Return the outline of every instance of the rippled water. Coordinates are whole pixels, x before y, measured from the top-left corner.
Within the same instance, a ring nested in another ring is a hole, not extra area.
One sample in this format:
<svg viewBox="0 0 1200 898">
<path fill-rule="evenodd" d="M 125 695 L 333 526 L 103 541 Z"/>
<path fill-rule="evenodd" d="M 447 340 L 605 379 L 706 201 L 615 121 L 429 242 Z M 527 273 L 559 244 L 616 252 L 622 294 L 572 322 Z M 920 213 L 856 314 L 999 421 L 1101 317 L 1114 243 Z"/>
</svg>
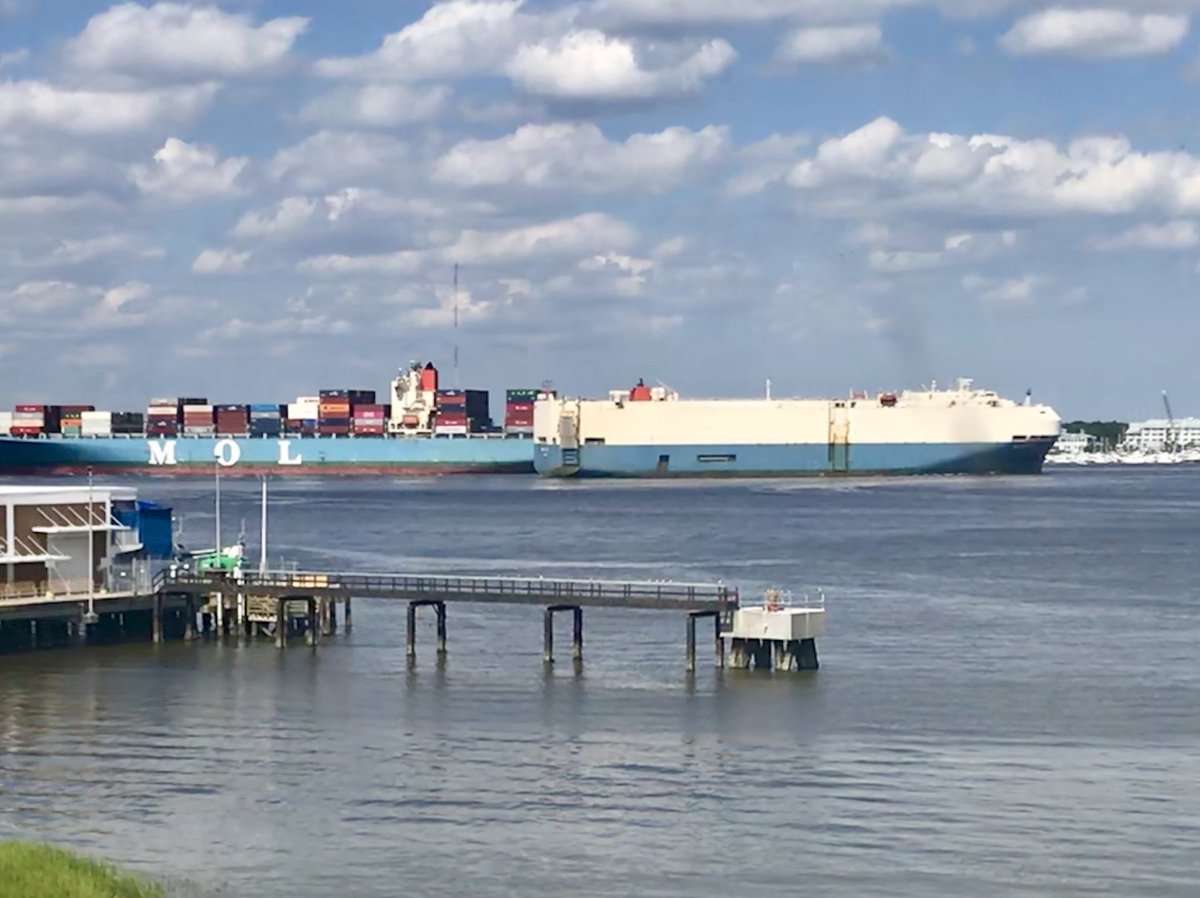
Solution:
<svg viewBox="0 0 1200 898">
<path fill-rule="evenodd" d="M 0 657 L 0 837 L 51 838 L 165 877 L 184 895 L 288 896 L 515 895 L 773 896 L 810 890 L 825 896 L 1194 896 L 1200 893 L 1200 639 L 1197 545 L 1200 528 L 1200 470 L 1054 472 L 1041 478 L 825 482 L 555 484 L 517 478 L 275 484 L 272 554 L 305 566 L 723 579 L 753 592 L 771 585 L 825 587 L 832 616 L 819 674 L 683 673 L 684 619 L 672 613 L 587 610 L 585 666 L 542 670 L 539 609 L 449 606 L 449 662 L 434 664 L 431 620 L 422 621 L 417 670 L 405 669 L 402 604 L 356 602 L 355 629 L 311 653 L 259 643 L 111 647 Z M 142 495 L 174 504 L 196 544 L 212 539 L 211 491 L 208 483 L 141 480 Z M 225 530 L 257 526 L 256 485 L 225 483 Z"/>
</svg>

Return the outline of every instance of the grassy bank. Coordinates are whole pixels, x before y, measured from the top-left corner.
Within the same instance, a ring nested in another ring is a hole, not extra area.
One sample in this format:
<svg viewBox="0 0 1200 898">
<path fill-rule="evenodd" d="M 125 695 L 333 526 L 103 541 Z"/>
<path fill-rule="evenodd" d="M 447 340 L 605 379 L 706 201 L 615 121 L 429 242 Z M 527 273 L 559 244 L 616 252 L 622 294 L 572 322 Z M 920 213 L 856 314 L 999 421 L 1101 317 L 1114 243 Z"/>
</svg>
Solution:
<svg viewBox="0 0 1200 898">
<path fill-rule="evenodd" d="M 0 842 L 0 898 L 162 898 L 161 888 L 138 877 L 123 873 L 108 865 L 79 856 L 64 850 L 43 845 L 15 842 Z"/>
</svg>

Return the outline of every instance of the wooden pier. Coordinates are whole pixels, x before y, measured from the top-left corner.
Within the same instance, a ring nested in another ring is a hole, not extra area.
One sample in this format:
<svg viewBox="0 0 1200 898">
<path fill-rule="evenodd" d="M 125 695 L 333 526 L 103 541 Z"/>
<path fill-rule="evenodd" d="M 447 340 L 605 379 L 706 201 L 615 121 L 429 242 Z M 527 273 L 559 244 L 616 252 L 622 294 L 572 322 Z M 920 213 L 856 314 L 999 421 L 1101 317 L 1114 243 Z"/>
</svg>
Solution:
<svg viewBox="0 0 1200 898">
<path fill-rule="evenodd" d="M 273 602 L 273 628 L 277 646 L 285 648 L 289 632 L 303 631 L 307 644 L 315 648 L 321 637 L 336 629 L 338 603 L 342 605 L 346 629 L 351 628 L 351 598 L 407 601 L 406 651 L 410 661 L 416 658 L 416 618 L 419 608 L 431 607 L 436 615 L 437 651 L 439 658 L 447 653 L 446 605 L 453 602 L 544 606 L 543 657 L 546 664 L 555 663 L 553 618 L 557 612 L 572 613 L 572 659 L 583 659 L 583 608 L 594 607 L 681 611 L 686 614 L 688 670 L 695 670 L 696 620 L 712 618 L 715 662 L 724 667 L 723 623 L 728 628 L 739 605 L 738 589 L 721 583 L 679 583 L 671 581 L 618 581 L 525 577 L 277 571 L 234 574 L 182 572 L 164 573 L 156 583 L 159 595 L 215 604 L 219 617 L 230 618 L 254 603 Z M 263 623 L 261 613 L 258 621 L 242 618 L 242 627 Z"/>
<path fill-rule="evenodd" d="M 453 603 L 528 605 L 543 607 L 543 661 L 555 663 L 554 616 L 570 613 L 572 621 L 571 658 L 577 662 L 583 659 L 584 607 L 676 611 L 683 616 L 686 627 L 686 665 L 689 672 L 696 670 L 697 624 L 711 619 L 714 661 L 718 669 L 727 666 L 726 640 L 730 641 L 729 667 L 802 670 L 817 669 L 816 638 L 824 629 L 824 604 L 792 608 L 772 605 L 742 609 L 738 588 L 723 584 L 526 577 L 295 571 L 239 572 L 165 570 L 136 594 L 100 596 L 95 603 L 99 621 L 85 623 L 80 596 L 30 596 L 0 600 L 0 621 L 15 620 L 6 630 L 9 645 L 30 647 L 67 642 L 91 634 L 150 638 L 157 643 L 168 639 L 225 638 L 235 633 L 272 638 L 279 649 L 287 648 L 292 637 L 300 637 L 314 650 L 341 627 L 351 631 L 353 598 L 407 602 L 405 645 L 410 664 L 416 661 L 417 614 L 429 607 L 436 617 L 436 652 L 440 659 L 448 654 L 447 605 Z"/>
</svg>

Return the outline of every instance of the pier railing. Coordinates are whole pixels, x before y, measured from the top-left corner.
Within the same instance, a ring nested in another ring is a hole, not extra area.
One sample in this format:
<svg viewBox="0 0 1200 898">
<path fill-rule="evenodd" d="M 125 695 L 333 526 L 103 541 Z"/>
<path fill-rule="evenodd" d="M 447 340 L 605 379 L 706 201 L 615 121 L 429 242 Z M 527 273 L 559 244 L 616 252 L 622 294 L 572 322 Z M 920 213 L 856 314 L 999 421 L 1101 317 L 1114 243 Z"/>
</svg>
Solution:
<svg viewBox="0 0 1200 898">
<path fill-rule="evenodd" d="M 161 591 L 194 593 L 231 592 L 280 597 L 292 595 L 349 596 L 358 598 L 429 599 L 515 604 L 563 604 L 641 608 L 728 611 L 738 606 L 738 590 L 721 583 L 683 583 L 671 581 L 620 581 L 534 577 L 466 576 L 431 574 L 388 574 L 288 571 L 248 572 L 216 572 L 164 571 L 155 583 Z"/>
</svg>

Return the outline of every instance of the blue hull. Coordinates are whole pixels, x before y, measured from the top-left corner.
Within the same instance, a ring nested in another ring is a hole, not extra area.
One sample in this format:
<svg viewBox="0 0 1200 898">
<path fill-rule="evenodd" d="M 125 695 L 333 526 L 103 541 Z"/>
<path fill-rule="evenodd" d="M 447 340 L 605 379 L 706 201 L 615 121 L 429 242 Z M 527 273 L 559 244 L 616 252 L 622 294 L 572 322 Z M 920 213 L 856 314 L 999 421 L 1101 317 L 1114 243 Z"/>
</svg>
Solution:
<svg viewBox="0 0 1200 898">
<path fill-rule="evenodd" d="M 615 446 L 588 444 L 569 451 L 555 445 L 539 444 L 534 449 L 534 468 L 544 477 L 766 477 L 927 475 L 934 474 L 1040 474 L 1045 456 L 1053 444 L 1053 438 L 997 444 L 936 444 L 924 443 L 856 444 L 848 446 L 808 445 L 729 445 Z"/>
<path fill-rule="evenodd" d="M 211 475 L 217 465 L 228 475 L 255 475 L 260 474 L 318 476 L 402 475 L 466 473 L 533 473 L 533 443 L 532 439 L 475 436 L 469 437 L 378 438 L 364 437 L 217 438 L 73 437 L 17 438 L 0 437 L 0 475 L 83 474 L 90 468 L 96 473 L 143 473 L 167 475 Z"/>
</svg>

